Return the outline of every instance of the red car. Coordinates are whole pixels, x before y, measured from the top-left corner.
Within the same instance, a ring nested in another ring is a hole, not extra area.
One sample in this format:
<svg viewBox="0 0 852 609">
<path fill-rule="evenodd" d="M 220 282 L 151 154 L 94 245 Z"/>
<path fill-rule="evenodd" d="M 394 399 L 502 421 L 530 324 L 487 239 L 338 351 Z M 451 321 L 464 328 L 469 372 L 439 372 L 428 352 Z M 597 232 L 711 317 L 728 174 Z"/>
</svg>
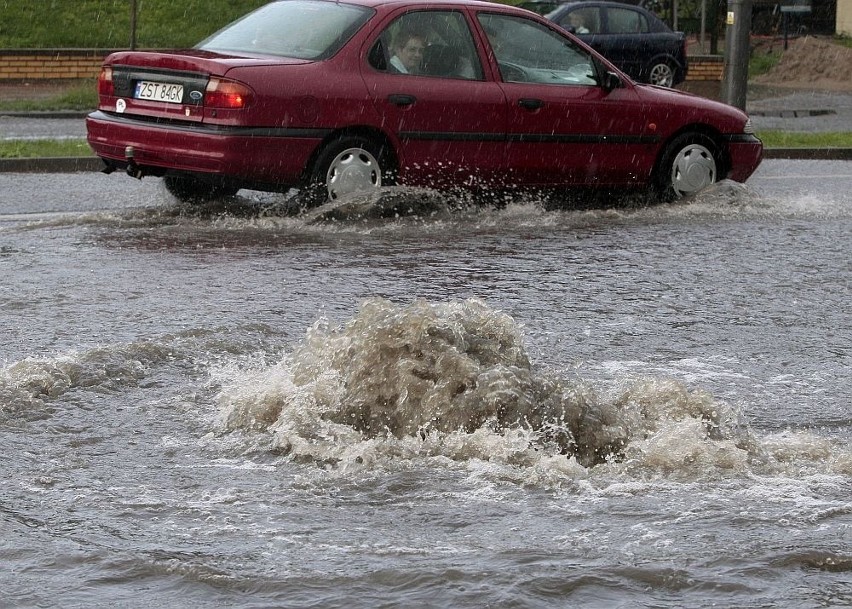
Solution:
<svg viewBox="0 0 852 609">
<path fill-rule="evenodd" d="M 119 168 L 134 176 L 163 176 L 170 191 L 183 200 L 197 200 L 236 192 L 240 188 L 275 191 L 299 187 L 306 206 L 351 193 L 394 184 L 437 187 L 503 188 L 528 187 L 651 187 L 663 198 L 682 196 L 723 178 L 745 181 L 758 166 L 763 151 L 746 115 L 736 108 L 680 92 L 634 83 L 597 53 L 558 26 L 533 13 L 505 5 L 469 0 L 278 0 L 248 14 L 190 50 L 162 52 L 119 51 L 106 58 L 99 79 L 99 107 L 87 117 L 88 142 L 110 171 Z"/>
</svg>

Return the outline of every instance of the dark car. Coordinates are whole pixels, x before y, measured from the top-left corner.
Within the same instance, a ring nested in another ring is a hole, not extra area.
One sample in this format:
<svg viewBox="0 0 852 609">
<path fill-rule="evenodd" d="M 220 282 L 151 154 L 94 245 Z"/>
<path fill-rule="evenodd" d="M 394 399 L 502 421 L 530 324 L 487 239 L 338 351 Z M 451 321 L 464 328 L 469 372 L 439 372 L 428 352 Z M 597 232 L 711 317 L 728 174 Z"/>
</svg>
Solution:
<svg viewBox="0 0 852 609">
<path fill-rule="evenodd" d="M 172 194 L 189 201 L 231 193 L 242 187 L 280 192 L 299 187 L 305 205 L 388 185 L 483 188 L 546 187 L 651 187 L 664 198 L 685 195 L 724 177 L 744 182 L 758 166 L 763 149 L 744 113 L 730 106 L 675 91 L 635 84 L 608 62 L 552 22 L 519 8 L 472 0 L 278 0 L 264 6 L 187 51 L 121 51 L 106 57 L 99 79 L 99 109 L 87 117 L 88 142 L 109 170 L 123 169 L 135 177 L 162 176 Z"/>
<path fill-rule="evenodd" d="M 688 68 L 686 49 L 686 38 L 684 32 L 674 32 L 654 14 L 642 7 L 613 2 L 578 1 L 562 3 L 545 16 L 574 33 L 631 77 L 640 82 L 672 87 L 685 80 Z"/>
</svg>

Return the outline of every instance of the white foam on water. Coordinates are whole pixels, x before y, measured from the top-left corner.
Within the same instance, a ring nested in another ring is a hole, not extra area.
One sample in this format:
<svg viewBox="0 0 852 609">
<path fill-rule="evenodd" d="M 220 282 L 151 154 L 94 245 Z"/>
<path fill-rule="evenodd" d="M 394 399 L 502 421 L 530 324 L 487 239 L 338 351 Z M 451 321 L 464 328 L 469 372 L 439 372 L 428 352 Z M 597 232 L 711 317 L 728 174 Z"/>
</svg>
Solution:
<svg viewBox="0 0 852 609">
<path fill-rule="evenodd" d="M 168 359 L 173 356 L 173 347 L 164 343 L 143 341 L 127 344 L 121 344 L 97 347 L 82 351 L 75 351 L 40 357 L 29 357 L 0 368 L 0 412 L 13 412 L 30 409 L 78 388 L 103 391 L 136 384 L 145 377 L 151 364 Z"/>
<path fill-rule="evenodd" d="M 399 306 L 381 298 L 364 301 L 353 318 L 337 328 L 322 318 L 309 329 L 303 342 L 287 357 L 271 366 L 219 374 L 224 386 L 218 398 L 221 432 L 247 431 L 268 439 L 268 448 L 298 462 L 316 462 L 342 473 L 430 460 L 464 463 L 483 476 L 546 485 L 604 475 L 628 480 L 660 476 L 689 480 L 788 470 L 790 462 L 809 471 L 843 472 L 848 468 L 850 449 L 803 432 L 795 438 L 758 437 L 743 423 L 737 409 L 705 392 L 668 377 L 625 378 L 618 390 L 603 391 L 581 380 L 563 380 L 532 365 L 525 350 L 521 329 L 511 317 L 475 299 L 445 303 L 418 301 Z"/>
</svg>

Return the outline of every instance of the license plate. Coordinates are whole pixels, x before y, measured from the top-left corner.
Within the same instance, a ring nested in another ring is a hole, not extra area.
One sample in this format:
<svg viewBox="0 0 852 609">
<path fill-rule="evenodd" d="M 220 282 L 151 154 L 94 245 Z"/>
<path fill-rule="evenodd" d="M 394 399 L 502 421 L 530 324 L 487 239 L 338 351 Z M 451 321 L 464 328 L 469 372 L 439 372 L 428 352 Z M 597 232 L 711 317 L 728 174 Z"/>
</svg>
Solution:
<svg viewBox="0 0 852 609">
<path fill-rule="evenodd" d="M 136 85 L 134 96 L 136 99 L 157 101 L 169 103 L 181 103 L 183 98 L 183 86 L 178 84 L 165 83 L 150 81 L 139 81 Z"/>
</svg>

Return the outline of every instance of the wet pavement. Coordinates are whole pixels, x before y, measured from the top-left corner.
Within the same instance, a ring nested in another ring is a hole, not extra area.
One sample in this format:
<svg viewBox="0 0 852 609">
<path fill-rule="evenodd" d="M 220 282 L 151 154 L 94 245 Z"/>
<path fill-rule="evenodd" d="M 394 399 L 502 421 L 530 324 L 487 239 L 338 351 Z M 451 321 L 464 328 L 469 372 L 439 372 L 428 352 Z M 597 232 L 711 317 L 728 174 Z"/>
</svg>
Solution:
<svg viewBox="0 0 852 609">
<path fill-rule="evenodd" d="M 79 113 L 69 113 L 44 115 L 34 114 L 4 114 L 0 111 L 0 140 L 68 139 L 86 138 L 86 129 L 83 114 Z"/>
<path fill-rule="evenodd" d="M 747 109 L 757 130 L 775 130 L 795 132 L 842 132 L 852 130 L 852 92 L 800 91 L 773 91 L 769 96 L 751 100 L 747 104 Z"/>
</svg>

